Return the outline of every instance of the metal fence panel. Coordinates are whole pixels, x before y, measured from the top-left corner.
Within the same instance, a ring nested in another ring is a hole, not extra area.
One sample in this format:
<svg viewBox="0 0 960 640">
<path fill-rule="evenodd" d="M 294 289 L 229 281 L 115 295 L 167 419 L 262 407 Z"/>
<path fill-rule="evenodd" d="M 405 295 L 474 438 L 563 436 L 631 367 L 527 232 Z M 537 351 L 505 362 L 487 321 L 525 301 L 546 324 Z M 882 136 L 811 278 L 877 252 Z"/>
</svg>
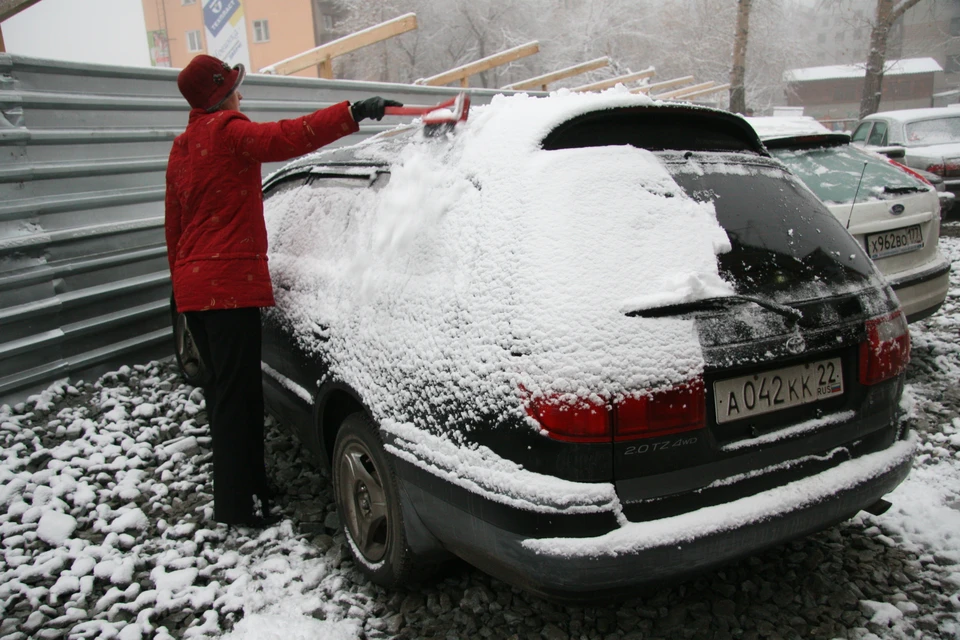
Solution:
<svg viewBox="0 0 960 640">
<path fill-rule="evenodd" d="M 168 302 L 170 289 L 163 230 L 164 171 L 172 141 L 185 127 L 189 109 L 176 87 L 177 70 L 78 64 L 0 54 L 0 401 L 13 401 L 64 376 L 76 377 L 172 354 Z M 338 102 L 380 95 L 411 104 L 434 104 L 458 93 L 456 88 L 250 75 L 245 79 L 243 110 L 255 122 L 294 117 Z M 333 145 L 349 144 L 392 127 L 403 118 L 363 125 L 360 132 Z M 474 104 L 488 103 L 496 90 L 469 90 Z M 265 175 L 281 165 L 264 165 Z"/>
</svg>

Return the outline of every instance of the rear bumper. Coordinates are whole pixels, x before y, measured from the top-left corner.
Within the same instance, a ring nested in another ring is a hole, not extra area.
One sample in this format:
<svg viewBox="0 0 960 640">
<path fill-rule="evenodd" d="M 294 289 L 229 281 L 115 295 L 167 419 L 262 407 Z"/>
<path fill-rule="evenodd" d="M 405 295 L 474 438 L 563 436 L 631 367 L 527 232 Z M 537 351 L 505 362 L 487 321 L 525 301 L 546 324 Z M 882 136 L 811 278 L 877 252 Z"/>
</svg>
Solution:
<svg viewBox="0 0 960 640">
<path fill-rule="evenodd" d="M 562 601 L 582 601 L 624 596 L 630 590 L 655 583 L 682 579 L 763 549 L 819 530 L 849 518 L 893 490 L 910 472 L 916 439 L 910 438 L 879 451 L 844 462 L 823 472 L 748 497 L 662 519 L 643 522 L 609 523 L 606 532 L 582 537 L 550 537 L 548 516 L 537 536 L 517 533 L 509 518 L 488 517 L 488 513 L 502 513 L 504 505 L 475 495 L 468 500 L 457 499 L 452 486 L 408 461 L 394 458 L 407 503 L 417 511 L 418 520 L 449 550 L 492 575 L 545 596 Z M 557 517 L 559 528 L 570 530 L 570 518 L 585 517 L 564 515 Z M 530 514 L 517 510 L 517 518 L 528 518 Z"/>
<path fill-rule="evenodd" d="M 935 313 L 943 303 L 948 292 L 949 282 L 950 263 L 941 255 L 933 267 L 924 267 L 916 271 L 890 279 L 890 283 L 900 301 L 908 322 L 914 322 Z"/>
</svg>

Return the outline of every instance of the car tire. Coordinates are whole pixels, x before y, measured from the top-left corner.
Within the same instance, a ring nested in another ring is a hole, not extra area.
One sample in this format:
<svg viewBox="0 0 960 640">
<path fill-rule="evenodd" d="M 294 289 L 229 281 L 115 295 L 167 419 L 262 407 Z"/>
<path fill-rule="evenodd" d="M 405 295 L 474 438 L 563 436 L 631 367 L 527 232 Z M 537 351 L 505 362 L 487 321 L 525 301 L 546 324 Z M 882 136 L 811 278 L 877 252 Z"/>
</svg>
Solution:
<svg viewBox="0 0 960 640">
<path fill-rule="evenodd" d="M 173 329 L 174 351 L 179 371 L 186 382 L 193 386 L 201 386 L 208 380 L 209 372 L 206 364 L 201 356 L 188 325 L 186 315 L 178 312 L 172 295 L 170 302 L 171 316 L 171 321 Z"/>
<path fill-rule="evenodd" d="M 332 463 L 333 488 L 339 516 L 352 555 L 356 563 L 372 582 L 387 588 L 397 588 L 413 577 L 415 561 L 406 537 L 395 471 L 383 448 L 382 439 L 375 424 L 364 413 L 353 413 L 345 418 L 337 434 Z"/>
</svg>

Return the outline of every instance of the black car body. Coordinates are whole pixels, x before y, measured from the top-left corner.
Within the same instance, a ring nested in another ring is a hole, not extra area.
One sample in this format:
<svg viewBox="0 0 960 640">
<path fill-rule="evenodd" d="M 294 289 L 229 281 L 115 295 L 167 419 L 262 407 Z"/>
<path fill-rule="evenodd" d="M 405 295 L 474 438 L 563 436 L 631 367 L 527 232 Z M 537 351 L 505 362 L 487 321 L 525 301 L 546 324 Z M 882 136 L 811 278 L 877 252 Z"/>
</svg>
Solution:
<svg viewBox="0 0 960 640">
<path fill-rule="evenodd" d="M 503 579 L 557 599 L 625 595 L 632 587 L 685 576 L 836 523 L 874 505 L 908 475 L 914 441 L 898 418 L 910 337 L 896 299 L 864 252 L 817 199 L 766 152 L 748 123 L 731 114 L 622 95 L 499 98 L 455 127 L 404 126 L 356 146 L 314 154 L 267 178 L 264 189 L 277 307 L 264 313 L 264 376 L 268 406 L 331 471 L 348 541 L 361 568 L 380 584 L 399 585 L 417 568 L 450 552 Z"/>
</svg>

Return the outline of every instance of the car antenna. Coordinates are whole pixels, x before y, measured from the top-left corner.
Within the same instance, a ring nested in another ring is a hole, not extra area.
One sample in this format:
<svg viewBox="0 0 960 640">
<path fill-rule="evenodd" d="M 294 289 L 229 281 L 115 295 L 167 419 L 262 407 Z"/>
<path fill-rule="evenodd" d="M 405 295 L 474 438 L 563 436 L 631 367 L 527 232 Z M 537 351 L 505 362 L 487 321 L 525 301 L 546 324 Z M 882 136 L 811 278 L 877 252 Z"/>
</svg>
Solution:
<svg viewBox="0 0 960 640">
<path fill-rule="evenodd" d="M 847 230 L 849 230 L 850 223 L 852 219 L 853 212 L 865 172 L 868 163 L 864 160 L 863 166 L 853 201 L 851 205 L 851 209 L 846 225 Z"/>
</svg>

